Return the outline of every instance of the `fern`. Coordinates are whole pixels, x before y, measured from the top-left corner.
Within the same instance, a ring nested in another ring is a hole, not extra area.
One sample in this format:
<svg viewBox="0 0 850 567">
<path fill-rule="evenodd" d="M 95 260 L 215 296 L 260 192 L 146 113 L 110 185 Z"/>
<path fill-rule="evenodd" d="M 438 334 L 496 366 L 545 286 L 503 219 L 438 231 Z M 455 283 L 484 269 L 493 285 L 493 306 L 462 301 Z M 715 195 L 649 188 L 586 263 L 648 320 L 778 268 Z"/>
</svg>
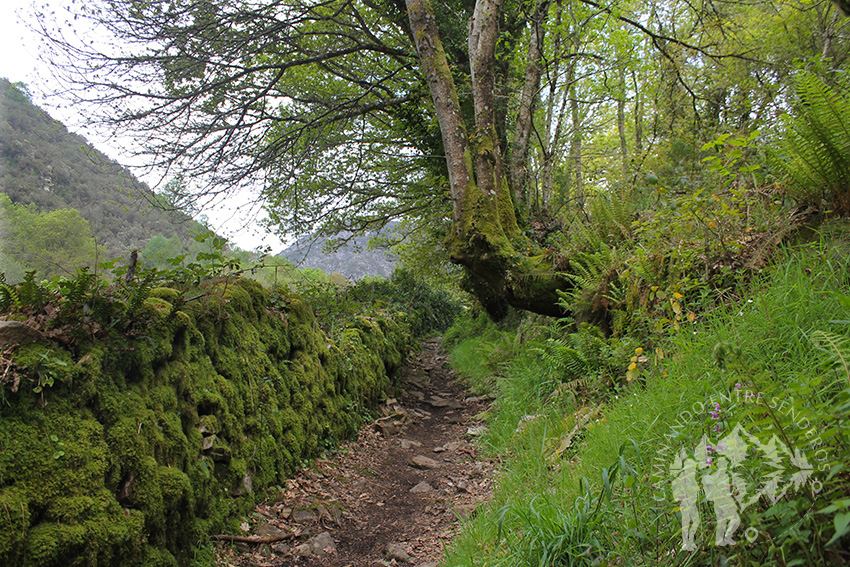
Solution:
<svg viewBox="0 0 850 567">
<path fill-rule="evenodd" d="M 17 291 L 19 300 L 19 304 L 23 307 L 39 311 L 44 308 L 48 300 L 48 292 L 39 283 L 35 281 L 35 270 L 26 272 L 23 282 L 17 286 Z"/>
<path fill-rule="evenodd" d="M 633 206 L 633 200 L 622 195 L 604 192 L 595 196 L 589 203 L 590 215 L 593 221 L 592 225 L 596 233 L 607 243 L 613 245 L 619 242 L 629 240 L 632 236 L 632 223 L 634 211 Z"/>
<path fill-rule="evenodd" d="M 597 374 L 606 363 L 607 343 L 597 328 L 585 325 L 580 328 L 578 332 L 570 333 L 562 337 L 550 338 L 539 348 L 535 349 L 540 355 L 542 359 L 550 368 L 557 369 L 563 376 L 563 382 L 569 382 L 577 380 L 583 381 L 589 374 Z M 576 386 L 584 384 L 580 382 L 575 382 Z"/>
<path fill-rule="evenodd" d="M 12 308 L 20 306 L 20 299 L 15 288 L 9 285 L 4 282 L 0 282 L 0 312 L 9 312 Z"/>
<path fill-rule="evenodd" d="M 565 344 L 563 339 L 548 339 L 546 348 L 540 350 L 541 356 L 544 362 L 549 366 L 561 369 L 568 375 L 580 375 L 587 370 L 590 365 L 588 357 L 581 351 Z"/>
<path fill-rule="evenodd" d="M 97 278 L 95 274 L 90 273 L 87 268 L 78 269 L 77 276 L 72 279 L 62 279 L 57 284 L 65 301 L 65 304 L 73 307 L 82 305 L 88 301 L 97 282 Z"/>
<path fill-rule="evenodd" d="M 562 306 L 569 309 L 580 309 L 589 307 L 591 312 L 608 311 L 615 307 L 623 304 L 625 300 L 625 291 L 619 281 L 619 270 L 622 264 L 620 256 L 623 252 L 603 244 L 601 248 L 594 253 L 584 252 L 577 253 L 570 261 L 570 273 L 564 275 L 574 283 L 572 289 L 562 294 Z"/>
<path fill-rule="evenodd" d="M 813 332 L 809 338 L 815 347 L 826 352 L 830 357 L 837 368 L 842 368 L 850 386 L 850 337 L 839 335 L 818 330 Z"/>
<path fill-rule="evenodd" d="M 798 101 L 794 106 L 794 114 L 782 116 L 787 133 L 781 147 L 783 155 L 775 161 L 786 172 L 793 186 L 802 198 L 809 201 L 823 201 L 840 213 L 850 213 L 850 196 L 847 191 L 850 186 L 850 114 L 850 99 L 841 87 L 830 87 L 817 77 L 809 73 L 802 73 L 797 78 L 796 85 Z"/>
<path fill-rule="evenodd" d="M 152 274 L 140 281 L 131 283 L 124 286 L 123 290 L 126 295 L 126 304 L 127 302 L 126 312 L 127 316 L 132 318 L 137 314 L 150 294 L 150 292 L 153 288 L 153 274 Z"/>
</svg>

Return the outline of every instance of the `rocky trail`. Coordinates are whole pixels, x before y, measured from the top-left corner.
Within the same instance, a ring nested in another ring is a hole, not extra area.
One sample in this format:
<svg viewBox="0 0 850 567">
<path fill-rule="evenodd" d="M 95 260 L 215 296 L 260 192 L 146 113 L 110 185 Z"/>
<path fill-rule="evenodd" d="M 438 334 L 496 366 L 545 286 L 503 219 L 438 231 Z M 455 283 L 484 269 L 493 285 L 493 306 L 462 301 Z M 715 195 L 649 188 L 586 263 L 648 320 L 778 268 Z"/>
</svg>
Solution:
<svg viewBox="0 0 850 567">
<path fill-rule="evenodd" d="M 345 443 L 333 455 L 319 460 L 289 481 L 277 500 L 258 505 L 252 516 L 242 523 L 243 535 L 223 538 L 217 554 L 217 565 L 231 567 L 327 566 L 360 567 L 404 565 L 436 567 L 462 520 L 468 518 L 492 493 L 494 465 L 481 456 L 471 440 L 482 431 L 482 423 L 475 417 L 488 407 L 484 399 L 469 396 L 447 367 L 447 356 L 441 352 L 439 338 L 423 340 L 421 351 L 413 354 L 404 370 L 399 398 L 387 400 L 381 409 L 382 417 L 362 427 L 357 440 Z"/>
</svg>

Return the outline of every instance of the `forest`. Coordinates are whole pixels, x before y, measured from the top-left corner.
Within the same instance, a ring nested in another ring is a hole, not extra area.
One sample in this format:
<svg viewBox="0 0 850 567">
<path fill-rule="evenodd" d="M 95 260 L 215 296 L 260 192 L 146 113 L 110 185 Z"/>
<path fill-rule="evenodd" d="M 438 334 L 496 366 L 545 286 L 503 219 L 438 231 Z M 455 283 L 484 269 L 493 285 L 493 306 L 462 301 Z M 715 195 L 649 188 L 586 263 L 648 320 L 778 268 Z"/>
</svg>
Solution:
<svg viewBox="0 0 850 567">
<path fill-rule="evenodd" d="M 0 288 L 0 307 L 71 349 L 69 358 L 50 363 L 32 351 L 4 363 L 24 378 L 0 381 L 4 397 L 42 410 L 46 380 L 100 341 L 138 341 L 139 321 L 186 312 L 209 344 L 218 344 L 203 317 L 220 315 L 234 284 L 278 314 L 305 299 L 328 341 L 351 341 L 352 325 L 364 333 L 375 309 L 394 368 L 402 335 L 441 334 L 453 368 L 475 395 L 491 401 L 478 446 L 499 464 L 497 489 L 489 503 L 464 522 L 444 553 L 443 565 L 842 565 L 850 562 L 850 479 L 847 468 L 850 396 L 850 223 L 850 19 L 830 1 L 530 0 L 259 1 L 114 0 L 33 13 L 58 89 L 105 131 L 132 137 L 147 174 L 160 175 L 159 200 L 190 215 L 216 197 L 248 194 L 265 209 L 265 229 L 291 238 L 312 233 L 338 243 L 380 231 L 373 245 L 391 250 L 400 265 L 390 279 L 366 278 L 356 283 L 263 255 L 235 250 L 211 232 L 196 234 L 195 244 L 162 233 L 144 241 L 139 272 L 132 272 L 121 258 L 63 275 L 44 271 L 55 264 L 35 236 L 76 223 L 74 253 L 90 254 L 96 243 L 79 212 L 42 212 L 5 196 L 0 211 L 26 244 L 0 249 L 0 262 L 21 250 Z M 234 520 L 198 513 L 195 531 L 178 543 L 163 535 L 156 564 L 189 564 L 192 545 L 201 550 L 206 520 L 217 527 Z M 363 422 L 373 417 L 375 396 L 389 395 L 382 378 L 365 377 L 333 404 L 357 403 Z M 17 503 L 23 488 L 2 484 L 14 464 L 0 460 L 0 500 Z M 131 502 L 148 524 L 162 526 L 153 507 Z M 332 446 L 353 423 L 311 428 L 333 433 Z M 23 566 L 30 556 L 12 541 L 6 552 Z M 109 548 L 99 561 L 141 555 Z M 103 490 L 122 492 L 115 467 Z M 362 389 L 378 380 L 381 393 Z"/>
</svg>

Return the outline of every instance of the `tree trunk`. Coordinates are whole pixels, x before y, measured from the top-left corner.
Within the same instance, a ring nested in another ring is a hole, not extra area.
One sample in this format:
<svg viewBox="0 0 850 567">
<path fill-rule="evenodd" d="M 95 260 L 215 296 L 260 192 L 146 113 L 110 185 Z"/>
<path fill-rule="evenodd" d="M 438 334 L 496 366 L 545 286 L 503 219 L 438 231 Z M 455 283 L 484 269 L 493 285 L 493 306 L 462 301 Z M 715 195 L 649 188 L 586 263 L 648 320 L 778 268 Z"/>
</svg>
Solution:
<svg viewBox="0 0 850 567">
<path fill-rule="evenodd" d="M 640 157 L 643 151 L 643 96 L 637 80 L 637 73 L 633 71 L 632 77 L 635 93 L 635 108 L 634 112 L 635 130 L 635 153 Z"/>
<path fill-rule="evenodd" d="M 542 73 L 542 54 L 544 35 L 543 22 L 549 9 L 550 0 L 540 0 L 537 5 L 531 21 L 526 70 L 522 93 L 520 99 L 515 128 L 514 140 L 510 163 L 510 180 L 513 187 L 516 202 L 526 202 L 528 193 L 528 155 L 530 139 L 533 126 L 533 115 Z"/>
<path fill-rule="evenodd" d="M 542 256 L 528 257 L 523 251 L 531 250 L 531 245 L 519 230 L 510 188 L 502 166 L 501 146 L 496 127 L 495 72 L 495 52 L 498 35 L 500 0 L 476 0 L 468 41 L 475 124 L 471 130 L 464 125 L 456 89 L 437 28 L 433 9 L 429 0 L 406 0 L 410 28 L 433 102 L 444 145 L 453 207 L 453 229 L 447 241 L 451 260 L 466 269 L 468 285 L 491 315 L 496 318 L 505 315 L 508 305 L 550 315 L 560 315 L 557 290 L 566 287 L 565 279 L 555 274 L 550 262 Z"/>
<path fill-rule="evenodd" d="M 541 184 L 542 199 L 543 203 L 540 210 L 547 211 L 554 191 L 554 169 L 557 153 L 559 149 L 566 116 L 566 106 L 569 100 L 569 87 L 565 86 L 559 96 L 556 87 L 556 83 L 553 82 L 550 91 L 550 98 L 547 110 L 547 122 L 543 148 L 544 159 Z M 573 77 L 575 61 L 570 59 L 567 73 L 568 77 Z M 555 103 L 559 101 L 557 115 L 555 115 Z M 567 187 L 570 188 L 570 177 L 568 173 L 567 182 Z"/>
<path fill-rule="evenodd" d="M 624 176 L 628 171 L 628 150 L 626 138 L 625 124 L 626 89 L 625 66 L 622 61 L 618 61 L 618 69 L 620 88 L 621 90 L 617 99 L 617 121 L 620 144 L 621 157 Z"/>
<path fill-rule="evenodd" d="M 581 119 L 576 89 L 574 84 L 569 86 L 570 92 L 570 104 L 572 124 L 573 129 L 570 144 L 570 156 L 573 162 L 573 167 L 575 179 L 575 198 L 579 209 L 583 209 L 584 205 L 584 191 L 582 171 L 582 140 Z"/>
<path fill-rule="evenodd" d="M 540 197 L 539 208 L 546 214 L 552 199 L 554 187 L 554 151 L 557 146 L 563 115 L 563 100 L 555 125 L 555 108 L 558 97 L 558 82 L 555 78 L 559 77 L 560 71 L 562 42 L 561 25 L 563 10 L 563 2 L 557 0 L 557 5 L 553 46 L 552 63 L 549 73 L 550 78 L 543 136 L 541 142 L 542 163 L 540 177 Z"/>
<path fill-rule="evenodd" d="M 472 186 L 474 182 L 468 138 L 460 108 L 456 89 L 443 46 L 438 33 L 432 7 L 429 0 L 407 0 L 408 15 L 422 69 L 427 81 L 434 105 L 446 154 L 450 191 L 453 207 L 453 228 L 459 237 L 463 215 L 463 206 L 466 188 Z"/>
</svg>

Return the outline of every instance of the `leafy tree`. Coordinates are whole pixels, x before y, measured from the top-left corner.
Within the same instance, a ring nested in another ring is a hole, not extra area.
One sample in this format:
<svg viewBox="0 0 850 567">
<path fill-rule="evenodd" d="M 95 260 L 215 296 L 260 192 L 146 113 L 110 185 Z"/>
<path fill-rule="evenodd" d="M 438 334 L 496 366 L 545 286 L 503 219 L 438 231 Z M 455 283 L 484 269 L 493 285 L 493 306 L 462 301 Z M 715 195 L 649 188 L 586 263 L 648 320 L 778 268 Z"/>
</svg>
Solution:
<svg viewBox="0 0 850 567">
<path fill-rule="evenodd" d="M 558 314 L 557 291 L 571 285 L 554 267 L 551 256 L 527 232 L 536 186 L 530 172 L 539 147 L 538 162 L 553 168 L 544 175 L 544 205 L 555 184 L 560 143 L 568 142 L 570 162 L 563 176 L 580 209 L 590 181 L 605 177 L 586 167 L 587 124 L 597 124 L 603 137 L 606 117 L 615 114 L 620 157 L 614 160 L 621 172 L 628 155 L 626 104 L 634 96 L 635 149 L 643 145 L 643 119 L 636 77 L 641 65 L 627 56 L 634 45 L 647 46 L 637 52 L 654 70 L 648 82 L 654 93 L 653 137 L 671 145 L 660 118 L 688 133 L 704 114 L 718 114 L 712 102 L 743 99 L 727 113 L 745 117 L 752 103 L 740 89 L 712 99 L 699 88 L 713 83 L 700 73 L 736 61 L 758 62 L 730 30 L 740 31 L 741 14 L 757 18 L 764 5 L 698 6 L 688 2 L 633 2 L 481 0 L 461 3 L 454 0 L 328 0 L 324 2 L 237 0 L 214 2 L 191 0 L 115 0 L 74 5 L 72 15 L 112 33 L 114 40 L 101 48 L 73 35 L 74 29 L 41 13 L 40 24 L 54 66 L 83 102 L 96 103 L 103 124 L 137 134 L 152 168 L 182 171 L 197 184 L 195 198 L 257 186 L 273 228 L 283 231 L 373 231 L 394 218 L 412 218 L 429 227 L 442 227 L 451 261 L 464 267 L 467 283 L 491 314 L 500 315 L 511 305 L 547 314 Z M 548 93 L 547 106 L 540 106 L 541 93 Z M 828 53 L 839 37 L 832 32 Z M 549 131 L 540 141 L 540 123 Z"/>
<path fill-rule="evenodd" d="M 180 240 L 176 235 L 168 238 L 161 234 L 158 234 L 150 239 L 141 253 L 141 257 L 144 264 L 157 267 L 165 267 L 169 260 L 174 261 L 184 254 L 184 248 Z"/>
<path fill-rule="evenodd" d="M 89 224 L 76 210 L 58 210 L 47 212 L 38 212 L 35 208 L 14 204 L 7 195 L 0 193 L 0 265 L 10 282 L 20 278 L 22 270 L 35 270 L 38 276 L 42 278 L 75 274 L 78 268 L 93 267 L 98 251 Z"/>
</svg>

